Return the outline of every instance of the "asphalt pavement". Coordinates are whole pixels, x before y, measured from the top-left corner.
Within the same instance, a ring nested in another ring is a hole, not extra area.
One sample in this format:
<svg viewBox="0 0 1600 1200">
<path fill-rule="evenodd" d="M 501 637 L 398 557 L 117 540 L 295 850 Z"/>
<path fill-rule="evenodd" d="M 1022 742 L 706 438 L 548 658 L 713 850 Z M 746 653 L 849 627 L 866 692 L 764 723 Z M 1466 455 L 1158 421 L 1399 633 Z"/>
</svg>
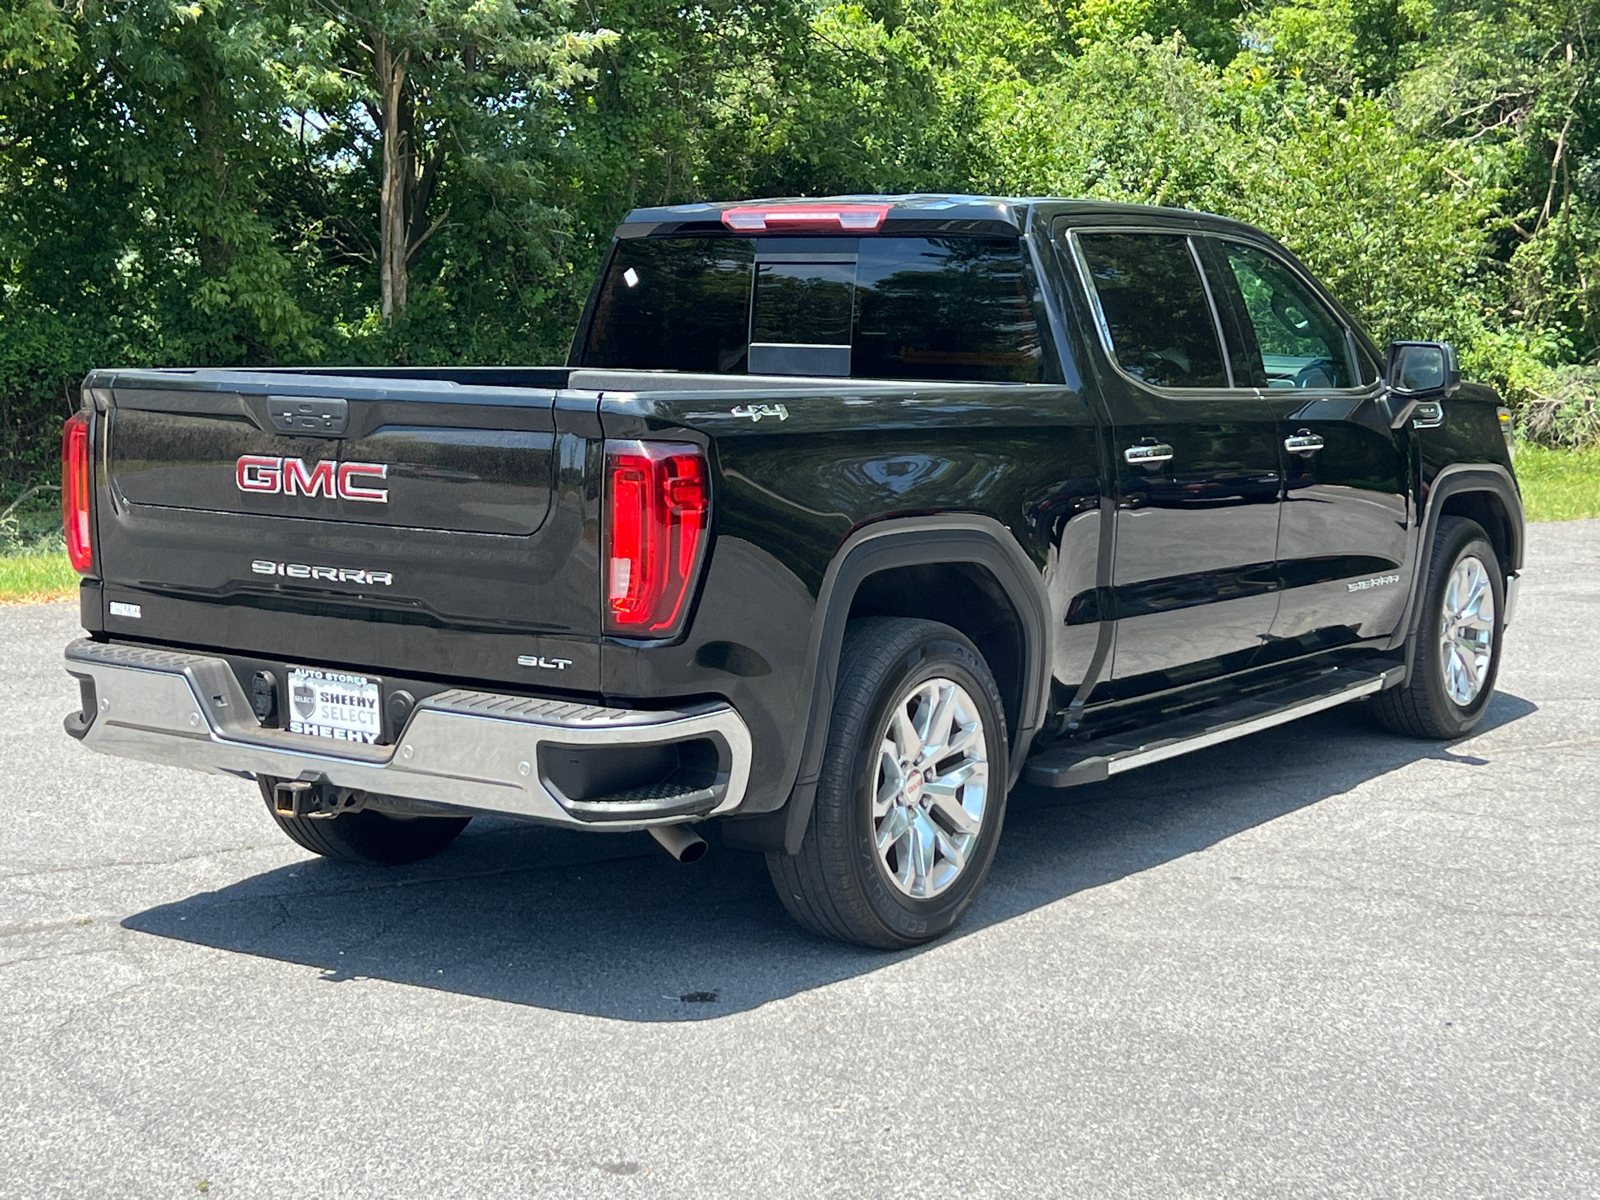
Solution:
<svg viewBox="0 0 1600 1200">
<path fill-rule="evenodd" d="M 0 1197 L 870 1196 L 1595 1197 L 1600 1178 L 1600 521 L 1532 527 L 1528 571 L 1494 703 L 1478 734 L 1445 746 L 1390 737 L 1357 705 L 1070 793 L 1016 792 L 989 887 L 958 933 L 922 951 L 888 955 L 814 940 L 788 923 L 756 856 L 717 848 L 696 866 L 675 865 L 645 837 L 584 836 L 481 818 L 441 857 L 397 871 L 335 865 L 303 853 L 276 830 L 251 784 L 99 757 L 66 738 L 59 720 L 77 701 L 59 652 L 78 631 L 74 606 L 0 608 Z"/>
</svg>

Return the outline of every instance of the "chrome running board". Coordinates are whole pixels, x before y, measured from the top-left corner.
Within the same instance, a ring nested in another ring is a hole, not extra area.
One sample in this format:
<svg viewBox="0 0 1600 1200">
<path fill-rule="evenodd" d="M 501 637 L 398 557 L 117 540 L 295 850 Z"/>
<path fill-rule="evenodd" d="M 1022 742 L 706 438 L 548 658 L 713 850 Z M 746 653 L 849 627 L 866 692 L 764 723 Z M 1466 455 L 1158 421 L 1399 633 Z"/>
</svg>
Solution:
<svg viewBox="0 0 1600 1200">
<path fill-rule="evenodd" d="M 1063 788 L 1101 781 L 1115 775 L 1268 729 L 1378 692 L 1399 683 L 1406 672 L 1403 664 L 1370 663 L 1333 667 L 1315 677 L 1148 727 L 1098 739 L 1050 747 L 1027 760 L 1021 781 L 1040 787 Z"/>
</svg>

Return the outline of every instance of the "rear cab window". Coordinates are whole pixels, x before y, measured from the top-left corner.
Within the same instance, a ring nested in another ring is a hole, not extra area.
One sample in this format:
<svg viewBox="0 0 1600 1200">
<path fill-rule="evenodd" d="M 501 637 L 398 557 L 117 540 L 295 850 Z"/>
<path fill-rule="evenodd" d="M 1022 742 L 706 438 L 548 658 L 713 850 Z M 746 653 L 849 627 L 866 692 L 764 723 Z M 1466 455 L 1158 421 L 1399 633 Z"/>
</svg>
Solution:
<svg viewBox="0 0 1600 1200">
<path fill-rule="evenodd" d="M 1019 238 L 975 236 L 917 237 L 886 234 L 869 237 L 736 237 L 634 238 L 619 241 L 599 291 L 580 361 L 584 367 L 718 373 L 810 375 L 876 379 L 1033 383 L 1053 379 L 1023 243 Z"/>
</svg>

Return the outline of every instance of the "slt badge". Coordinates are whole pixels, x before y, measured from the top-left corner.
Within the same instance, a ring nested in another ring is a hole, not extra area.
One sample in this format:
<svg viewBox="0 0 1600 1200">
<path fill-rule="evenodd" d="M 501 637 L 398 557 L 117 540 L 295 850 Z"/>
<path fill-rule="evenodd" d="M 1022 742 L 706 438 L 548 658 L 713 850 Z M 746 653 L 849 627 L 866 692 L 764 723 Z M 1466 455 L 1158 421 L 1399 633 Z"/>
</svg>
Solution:
<svg viewBox="0 0 1600 1200">
<path fill-rule="evenodd" d="M 517 659 L 518 665 L 526 667 L 536 667 L 544 669 L 565 670 L 567 666 L 571 665 L 573 660 L 561 658 L 554 658 L 548 659 L 543 656 L 527 655 L 519 655 Z"/>
</svg>

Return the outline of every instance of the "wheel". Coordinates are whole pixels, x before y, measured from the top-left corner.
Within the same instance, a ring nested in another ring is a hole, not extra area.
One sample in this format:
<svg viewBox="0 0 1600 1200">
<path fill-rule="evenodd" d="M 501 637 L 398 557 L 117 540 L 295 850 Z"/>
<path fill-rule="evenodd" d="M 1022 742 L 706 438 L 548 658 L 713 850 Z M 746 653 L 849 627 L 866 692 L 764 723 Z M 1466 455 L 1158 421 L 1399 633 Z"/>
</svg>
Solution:
<svg viewBox="0 0 1600 1200">
<path fill-rule="evenodd" d="M 1374 710 L 1380 722 L 1391 731 L 1419 738 L 1448 739 L 1464 735 L 1477 725 L 1492 696 L 1501 651 L 1504 583 L 1497 556 L 1482 527 L 1467 518 L 1445 516 L 1438 523 L 1424 591 L 1410 630 L 1413 666 L 1407 682 L 1374 697 Z"/>
<path fill-rule="evenodd" d="M 1008 779 L 1005 720 L 998 691 L 983 657 L 959 631 L 936 622 L 899 618 L 870 618 L 850 622 L 844 642 L 822 773 L 798 855 L 768 854 L 767 867 L 782 902 L 798 923 L 823 936 L 889 950 L 913 946 L 940 937 L 960 920 L 986 881 L 1001 831 Z"/>
<path fill-rule="evenodd" d="M 273 780 L 262 776 L 258 781 L 272 819 L 299 846 L 328 858 L 368 864 L 395 865 L 418 861 L 444 850 L 470 822 L 470 817 L 441 817 L 397 818 L 369 809 L 327 817 L 295 817 L 278 814 L 273 804 Z"/>
</svg>

